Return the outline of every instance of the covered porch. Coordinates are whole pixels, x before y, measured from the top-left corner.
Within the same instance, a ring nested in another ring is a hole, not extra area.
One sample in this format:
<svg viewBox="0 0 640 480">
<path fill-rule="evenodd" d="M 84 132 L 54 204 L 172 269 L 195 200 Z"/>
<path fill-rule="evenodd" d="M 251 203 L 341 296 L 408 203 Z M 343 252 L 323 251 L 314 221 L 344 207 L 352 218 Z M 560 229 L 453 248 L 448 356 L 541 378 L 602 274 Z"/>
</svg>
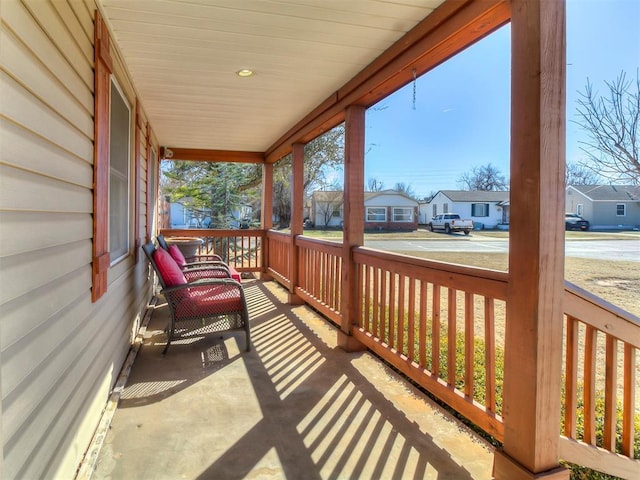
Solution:
<svg viewBox="0 0 640 480">
<path fill-rule="evenodd" d="M 0 476 L 11 478 L 71 478 L 84 457 L 82 476 L 140 479 L 156 468 L 157 477 L 242 478 L 249 475 L 296 478 L 436 478 L 567 479 L 561 459 L 625 478 L 637 478 L 636 429 L 640 320 L 564 281 L 565 118 L 565 6 L 563 0 L 455 0 L 335 2 L 325 9 L 308 2 L 271 2 L 76 0 L 15 0 L 2 3 L 3 138 L 2 241 L 1 401 L 3 446 Z M 370 107 L 507 23 L 511 24 L 510 225 L 508 272 L 470 268 L 373 250 L 364 246 L 365 111 Z M 163 307 L 144 308 L 153 296 L 153 276 L 139 246 L 158 235 L 203 237 L 202 253 L 216 252 L 238 270 L 259 278 L 243 282 L 250 297 L 254 352 L 240 352 L 234 337 L 174 346 L 163 359 Z M 159 227 L 159 173 L 162 159 L 254 163 L 262 168 L 261 226 L 250 230 L 170 230 Z M 344 231 L 342 242 L 319 241 L 303 236 L 304 145 L 341 123 L 344 127 Z M 273 166 L 289 154 L 292 160 L 291 228 L 286 233 L 272 229 Z M 435 396 L 501 444 L 495 451 L 463 432 L 408 381 Z M 258 85 L 249 91 L 235 73 L 256 66 Z M 108 396 L 107 410 L 120 406 L 111 424 L 95 428 Z M 134 362 L 126 359 L 138 331 L 145 342 Z M 102 449 L 85 452 L 91 437 L 105 436 Z M 132 369 L 127 385 L 116 380 L 121 369 Z M 152 310 L 151 323 L 139 330 L 141 317 Z"/>
<path fill-rule="evenodd" d="M 163 329 L 168 319 L 168 309 L 162 298 L 149 310 L 149 321 L 140 333 L 141 346 L 123 389 L 117 390 L 120 398 L 109 427 L 101 438 L 100 453 L 89 457 L 96 461 L 92 479 L 123 478 L 262 478 L 387 478 L 490 479 L 493 459 L 491 446 L 447 413 L 396 372 L 367 352 L 348 354 L 336 345 L 336 328 L 306 305 L 288 305 L 287 291 L 276 283 L 252 279 L 243 281 L 252 323 L 253 351 L 245 353 L 243 335 L 210 336 L 194 342 L 176 342 L 165 358 L 160 354 L 166 338 Z M 94 465 L 85 464 L 81 479 L 90 473 Z"/>
</svg>

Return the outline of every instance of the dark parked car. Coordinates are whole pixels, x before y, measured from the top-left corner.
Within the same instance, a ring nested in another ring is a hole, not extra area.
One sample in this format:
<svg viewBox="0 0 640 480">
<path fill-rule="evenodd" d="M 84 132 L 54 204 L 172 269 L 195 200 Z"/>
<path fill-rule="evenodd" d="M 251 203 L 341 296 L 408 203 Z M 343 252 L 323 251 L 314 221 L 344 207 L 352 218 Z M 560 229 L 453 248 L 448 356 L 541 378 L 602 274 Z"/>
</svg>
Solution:
<svg viewBox="0 0 640 480">
<path fill-rule="evenodd" d="M 580 216 L 574 213 L 565 213 L 565 229 L 568 230 L 577 230 L 577 229 L 585 231 L 588 230 L 590 225 L 589 222 Z"/>
</svg>

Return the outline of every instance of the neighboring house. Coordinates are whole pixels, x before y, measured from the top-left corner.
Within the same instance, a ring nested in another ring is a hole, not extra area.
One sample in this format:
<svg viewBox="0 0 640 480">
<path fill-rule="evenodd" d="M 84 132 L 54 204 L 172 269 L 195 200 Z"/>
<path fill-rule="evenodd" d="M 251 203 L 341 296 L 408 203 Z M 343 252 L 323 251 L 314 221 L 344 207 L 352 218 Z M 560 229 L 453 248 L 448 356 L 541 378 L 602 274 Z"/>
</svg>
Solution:
<svg viewBox="0 0 640 480">
<path fill-rule="evenodd" d="M 474 191 L 440 190 L 429 202 L 420 204 L 420 223 L 428 224 L 431 218 L 438 214 L 449 213 L 458 213 L 464 218 L 468 218 L 479 224 L 481 228 L 495 228 L 499 225 L 509 224 L 509 191 Z"/>
<path fill-rule="evenodd" d="M 392 190 L 385 190 L 377 192 L 365 192 L 364 196 L 365 218 L 365 230 L 392 230 L 396 231 L 400 230 L 413 231 L 418 229 L 418 201 L 403 193 Z"/>
<path fill-rule="evenodd" d="M 343 191 L 313 191 L 311 198 L 311 204 L 310 211 L 308 215 L 315 226 L 320 228 L 329 227 L 341 227 L 343 220 Z"/>
<path fill-rule="evenodd" d="M 364 192 L 365 230 L 403 230 L 412 231 L 418 228 L 418 201 L 402 193 L 391 189 L 378 192 Z M 311 213 L 310 217 L 316 227 L 341 227 L 343 220 L 343 191 L 317 191 L 312 193 Z"/>
<path fill-rule="evenodd" d="M 600 185 L 569 185 L 566 190 L 565 211 L 578 214 L 590 222 L 592 229 L 631 229 L 640 227 L 640 186 Z"/>
<path fill-rule="evenodd" d="M 190 209 L 184 206 L 184 204 L 180 202 L 170 202 L 170 228 L 180 229 L 185 228 L 196 228 L 200 227 L 200 221 L 195 217 Z"/>
<path fill-rule="evenodd" d="M 253 206 L 242 204 L 236 205 L 231 208 L 230 216 L 227 220 L 227 225 L 218 224 L 207 214 L 195 215 L 192 209 L 179 202 L 172 202 L 170 205 L 170 227 L 175 229 L 190 228 L 238 228 L 243 224 L 247 223 L 251 220 L 253 212 Z"/>
</svg>

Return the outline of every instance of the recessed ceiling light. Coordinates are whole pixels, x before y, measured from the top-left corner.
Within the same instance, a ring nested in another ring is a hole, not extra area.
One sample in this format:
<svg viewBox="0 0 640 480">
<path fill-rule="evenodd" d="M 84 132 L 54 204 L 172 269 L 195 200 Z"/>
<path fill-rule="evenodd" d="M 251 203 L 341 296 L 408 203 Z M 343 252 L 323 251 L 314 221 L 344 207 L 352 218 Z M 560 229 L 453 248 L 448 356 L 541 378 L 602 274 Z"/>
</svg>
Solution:
<svg viewBox="0 0 640 480">
<path fill-rule="evenodd" d="M 238 71 L 237 70 L 236 74 L 241 77 L 249 77 L 253 75 L 254 75 L 254 71 L 250 69 L 242 69 Z"/>
</svg>

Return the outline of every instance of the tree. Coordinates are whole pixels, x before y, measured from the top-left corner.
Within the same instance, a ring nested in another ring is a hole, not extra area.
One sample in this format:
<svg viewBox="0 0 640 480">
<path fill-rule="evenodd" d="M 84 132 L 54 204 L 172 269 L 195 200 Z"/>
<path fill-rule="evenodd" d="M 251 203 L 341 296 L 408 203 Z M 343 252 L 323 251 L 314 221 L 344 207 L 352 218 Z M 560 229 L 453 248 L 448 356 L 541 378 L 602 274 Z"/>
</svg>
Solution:
<svg viewBox="0 0 640 480">
<path fill-rule="evenodd" d="M 373 177 L 368 179 L 367 186 L 367 191 L 372 192 L 378 192 L 383 190 L 384 188 L 384 183 L 381 181 Z"/>
<path fill-rule="evenodd" d="M 509 184 L 508 180 L 501 174 L 499 170 L 490 163 L 487 166 L 473 167 L 471 171 L 462 174 L 458 179 L 458 183 L 464 190 L 473 191 L 481 190 L 482 191 L 503 191 L 508 190 Z"/>
<path fill-rule="evenodd" d="M 243 206 L 250 205 L 254 208 L 259 205 L 261 194 L 261 181 L 257 182 L 255 186 L 249 186 L 245 184 L 246 180 L 261 175 L 260 165 L 233 163 L 221 163 L 182 161 L 170 161 L 163 164 L 162 175 L 162 186 L 163 194 L 170 196 L 172 202 L 179 201 L 203 224 L 208 217 L 215 228 L 228 228 L 241 219 L 236 217 Z"/>
<path fill-rule="evenodd" d="M 180 201 L 199 218 L 211 217 L 215 228 L 229 228 L 233 221 L 240 220 L 233 217 L 234 210 L 243 205 L 252 205 L 254 214 L 261 211 L 261 198 L 262 166 L 256 164 L 171 161 L 163 164 L 162 190 L 164 195 L 170 195 L 172 201 Z M 307 192 L 335 183 L 335 172 L 341 169 L 343 163 L 344 141 L 344 125 L 339 125 L 305 145 L 304 176 L 304 198 L 308 198 Z M 280 227 L 289 226 L 291 211 L 291 155 L 281 160 L 274 166 L 273 197 L 274 212 L 280 220 Z"/>
<path fill-rule="evenodd" d="M 578 163 L 567 163 L 566 168 L 566 185 L 596 185 L 602 182 L 602 177 L 597 173 L 583 165 Z"/>
<path fill-rule="evenodd" d="M 613 181 L 630 182 L 635 185 L 640 185 L 640 163 L 639 159 L 640 145 L 639 125 L 640 121 L 640 77 L 636 71 L 636 82 L 627 79 L 623 71 L 615 81 L 605 83 L 609 91 L 609 97 L 601 96 L 593 90 L 593 86 L 588 78 L 584 93 L 580 92 L 577 110 L 579 118 L 576 123 L 588 132 L 589 139 L 581 142 L 581 149 L 587 154 L 587 161 L 580 164 Z"/>
<path fill-rule="evenodd" d="M 403 182 L 399 182 L 395 185 L 394 189 L 396 192 L 403 193 L 408 196 L 412 198 L 416 198 L 415 192 L 413 190 L 410 184 L 406 184 Z"/>
<path fill-rule="evenodd" d="M 342 124 L 316 138 L 305 145 L 304 160 L 303 196 L 306 201 L 314 190 L 322 190 L 328 187 L 339 188 L 335 174 L 342 169 L 344 156 L 344 125 Z M 273 199 L 274 213 L 281 229 L 290 225 L 291 211 L 291 189 L 292 167 L 292 156 L 288 155 L 279 161 L 274 167 L 274 182 Z"/>
</svg>

